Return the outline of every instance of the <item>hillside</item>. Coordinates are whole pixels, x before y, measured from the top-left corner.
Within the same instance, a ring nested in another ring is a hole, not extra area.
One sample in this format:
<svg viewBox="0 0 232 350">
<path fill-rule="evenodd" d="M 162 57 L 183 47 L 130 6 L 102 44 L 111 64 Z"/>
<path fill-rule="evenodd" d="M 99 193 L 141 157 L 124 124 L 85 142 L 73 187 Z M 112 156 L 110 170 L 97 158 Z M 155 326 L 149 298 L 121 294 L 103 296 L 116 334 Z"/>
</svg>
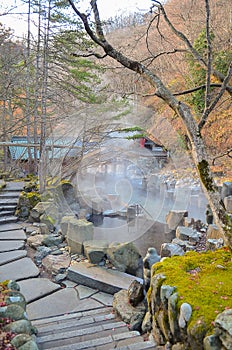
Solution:
<svg viewBox="0 0 232 350">
<path fill-rule="evenodd" d="M 172 92 L 176 93 L 187 90 L 202 84 L 201 69 L 195 62 L 189 62 L 187 50 L 182 41 L 176 37 L 164 21 L 161 15 L 158 21 L 150 21 L 155 16 L 147 13 L 143 24 L 115 29 L 107 35 L 111 43 L 124 54 L 143 63 L 161 77 L 164 83 L 168 85 Z M 178 139 L 180 149 L 188 148 L 188 144 L 183 124 L 164 103 L 152 95 L 155 93 L 143 79 L 108 58 L 104 61 L 106 66 L 106 80 L 109 84 L 110 94 L 117 94 L 126 95 L 131 99 L 134 93 L 142 105 L 152 108 L 154 112 L 154 118 L 153 125 L 149 125 L 149 131 L 154 133 L 156 137 L 160 136 L 162 142 L 168 148 L 173 148 Z M 231 96 L 226 92 L 223 97 L 210 115 L 202 132 L 207 147 L 213 170 L 217 173 L 223 172 L 225 179 L 232 178 L 232 159 L 228 156 L 232 156 L 228 151 L 232 148 L 232 111 Z M 200 50 L 204 49 L 204 42 L 201 37 L 205 24 L 204 1 L 193 2 L 189 0 L 181 1 L 171 0 L 166 3 L 166 12 L 176 29 L 184 33 L 193 45 L 198 45 Z M 222 65 L 225 55 L 227 65 L 232 56 L 230 45 L 231 30 L 230 25 L 230 6 L 228 2 L 223 0 L 211 1 L 211 17 L 212 43 L 214 55 L 214 67 L 223 69 Z M 186 94 L 178 97 L 195 110 L 195 117 L 199 120 L 200 108 L 204 101 L 203 94 Z M 163 117 L 167 118 L 175 132 L 173 138 L 167 132 L 167 124 L 162 123 Z M 216 96 L 218 89 L 212 90 L 212 97 Z M 210 80 L 214 83 L 220 83 L 212 76 Z M 229 153 L 225 156 L 220 157 L 223 153 Z"/>
</svg>

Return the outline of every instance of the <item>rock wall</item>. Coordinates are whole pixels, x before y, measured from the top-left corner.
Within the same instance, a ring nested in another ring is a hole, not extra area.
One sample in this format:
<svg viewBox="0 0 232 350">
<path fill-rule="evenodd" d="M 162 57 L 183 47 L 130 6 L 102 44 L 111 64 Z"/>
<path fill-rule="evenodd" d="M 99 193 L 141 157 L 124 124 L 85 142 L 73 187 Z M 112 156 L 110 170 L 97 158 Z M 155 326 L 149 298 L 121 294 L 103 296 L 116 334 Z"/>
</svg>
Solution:
<svg viewBox="0 0 232 350">
<path fill-rule="evenodd" d="M 184 302 L 179 306 L 178 301 L 179 297 L 175 286 L 170 286 L 165 284 L 166 277 L 162 274 L 156 274 L 152 277 L 150 289 L 147 295 L 148 305 L 148 311 L 144 319 L 142 327 L 143 331 L 150 331 L 158 345 L 169 345 L 168 349 L 177 350 L 232 350 L 232 309 L 225 310 L 216 317 L 214 324 L 214 332 L 210 335 L 206 335 L 206 325 L 198 320 L 190 326 L 189 320 L 190 321 L 192 313 L 192 307 L 188 303 Z"/>
</svg>

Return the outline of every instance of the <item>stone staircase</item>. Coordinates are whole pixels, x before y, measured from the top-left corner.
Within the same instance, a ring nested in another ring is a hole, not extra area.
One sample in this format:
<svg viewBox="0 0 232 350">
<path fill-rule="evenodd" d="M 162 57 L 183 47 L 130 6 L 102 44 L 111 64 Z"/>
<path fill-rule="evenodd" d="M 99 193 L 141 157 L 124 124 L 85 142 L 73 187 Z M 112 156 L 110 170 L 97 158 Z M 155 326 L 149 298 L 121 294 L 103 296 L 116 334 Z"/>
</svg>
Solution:
<svg viewBox="0 0 232 350">
<path fill-rule="evenodd" d="M 136 331 L 129 331 L 128 326 L 123 322 L 117 319 L 113 313 L 111 308 L 107 307 L 102 307 L 104 308 L 82 312 L 42 319 L 34 321 L 33 325 L 37 327 L 38 331 L 37 340 L 37 344 L 40 350 L 44 350 L 48 349 L 55 350 L 78 350 L 82 349 L 95 350 L 109 350 L 114 349 L 127 350 L 158 349 L 151 340 L 144 341 L 144 338 Z"/>
<path fill-rule="evenodd" d="M 26 244 L 27 238 L 22 225 L 14 215 L 19 194 L 22 189 L 23 183 L 7 183 L 6 188 L 0 192 L 0 280 L 10 279 L 18 281 L 19 287 L 27 302 L 27 314 L 33 325 L 38 329 L 37 339 L 38 349 L 43 350 L 47 349 L 70 350 L 86 349 L 91 350 L 103 350 L 118 349 L 125 350 L 162 349 L 156 346 L 152 340 L 146 340 L 136 331 L 131 331 L 125 323 L 117 319 L 112 310 L 112 294 L 120 289 L 127 288 L 131 278 L 123 276 L 106 275 L 101 272 L 99 276 L 95 268 L 79 265 L 79 268 L 72 266 L 69 272 L 70 278 L 63 284 L 67 287 L 63 288 L 58 284 L 54 283 L 47 278 L 41 278 L 39 270 L 31 259 L 27 257 Z"/>
<path fill-rule="evenodd" d="M 15 223 L 19 220 L 18 219 L 15 215 L 15 212 L 17 205 L 19 195 L 22 189 L 22 182 L 9 182 L 6 187 L 1 190 L 0 195 L 0 225 L 2 224 Z"/>
</svg>

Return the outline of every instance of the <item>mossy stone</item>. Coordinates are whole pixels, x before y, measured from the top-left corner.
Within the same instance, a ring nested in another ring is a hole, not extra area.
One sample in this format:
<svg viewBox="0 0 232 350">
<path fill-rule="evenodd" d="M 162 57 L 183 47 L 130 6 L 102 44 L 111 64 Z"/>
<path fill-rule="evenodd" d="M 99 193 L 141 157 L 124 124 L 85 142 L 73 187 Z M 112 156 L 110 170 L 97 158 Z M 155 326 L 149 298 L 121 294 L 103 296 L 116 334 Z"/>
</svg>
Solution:
<svg viewBox="0 0 232 350">
<path fill-rule="evenodd" d="M 14 333 L 19 334 L 23 333 L 25 334 L 29 334 L 29 335 L 33 333 L 33 328 L 32 330 L 31 322 L 28 320 L 22 319 L 13 322 L 5 326 L 4 329 L 6 331 L 10 331 Z"/>
<path fill-rule="evenodd" d="M 15 304 L 11 304 L 7 306 L 5 313 L 5 317 L 9 318 L 16 321 L 19 320 L 23 319 L 27 319 L 27 316 L 25 310 L 19 305 Z"/>
<path fill-rule="evenodd" d="M 38 350 L 37 344 L 32 340 L 31 340 L 27 342 L 18 348 L 18 350 Z"/>
<path fill-rule="evenodd" d="M 178 325 L 178 310 L 177 306 L 178 298 L 178 293 L 175 293 L 171 295 L 168 300 L 168 319 L 170 327 L 171 332 L 175 341 L 178 340 L 179 340 L 179 336 L 180 332 Z"/>
<path fill-rule="evenodd" d="M 202 320 L 199 319 L 198 321 L 193 324 L 191 322 L 191 326 L 187 327 L 188 341 L 191 345 L 191 350 L 202 350 L 204 349 L 203 345 L 203 341 L 207 333 L 207 327 L 206 323 Z"/>
<path fill-rule="evenodd" d="M 25 298 L 20 292 L 11 290 L 7 293 L 6 301 L 5 299 L 7 305 L 14 304 L 16 304 L 20 306 L 25 310 L 26 310 L 26 302 Z"/>
<path fill-rule="evenodd" d="M 27 334 L 20 334 L 16 335 L 11 341 L 11 344 L 18 349 L 21 346 L 27 342 L 31 340 L 31 336 Z"/>
</svg>

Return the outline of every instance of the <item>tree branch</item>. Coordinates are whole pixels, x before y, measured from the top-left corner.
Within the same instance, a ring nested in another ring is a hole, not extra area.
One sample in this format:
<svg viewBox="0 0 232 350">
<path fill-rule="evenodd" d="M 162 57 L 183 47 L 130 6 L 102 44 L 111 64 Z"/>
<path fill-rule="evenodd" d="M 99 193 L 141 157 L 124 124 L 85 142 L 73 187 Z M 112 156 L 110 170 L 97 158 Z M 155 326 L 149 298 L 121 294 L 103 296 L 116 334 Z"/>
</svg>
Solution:
<svg viewBox="0 0 232 350">
<path fill-rule="evenodd" d="M 201 120 L 198 125 L 200 131 L 202 129 L 205 124 L 207 119 L 209 115 L 215 107 L 223 95 L 229 82 L 232 75 L 232 61 L 228 69 L 227 75 L 224 80 L 220 90 L 219 92 L 208 108 L 206 108 L 202 116 Z"/>
<path fill-rule="evenodd" d="M 178 96 L 187 94 L 195 92 L 199 90 L 207 88 L 206 87 L 206 85 L 204 84 L 199 86 L 198 86 L 191 89 L 185 90 L 181 92 L 179 92 L 173 93 L 174 96 Z M 211 82 L 210 87 L 221 87 L 222 85 L 223 84 L 216 83 L 212 83 Z"/>
<path fill-rule="evenodd" d="M 207 50 L 207 63 L 206 82 L 205 102 L 205 111 L 207 110 L 210 104 L 210 86 L 211 80 L 212 60 L 212 50 L 210 34 L 209 21 L 210 23 L 210 15 L 209 0 L 205 0 L 206 16 L 206 30 Z"/>
<path fill-rule="evenodd" d="M 213 167 L 215 164 L 216 159 L 223 158 L 221 157 L 228 156 L 230 158 L 232 158 L 232 154 L 230 156 L 230 152 L 231 154 L 232 152 L 232 148 L 223 153 L 213 158 L 212 163 Z"/>
<path fill-rule="evenodd" d="M 103 59 L 108 56 L 106 55 L 108 54 L 101 55 L 97 53 L 93 52 L 91 53 L 83 53 L 79 54 L 75 53 L 72 53 L 71 56 L 76 57 L 85 57 L 85 58 L 94 56 L 95 57 L 99 59 Z"/>
<path fill-rule="evenodd" d="M 181 32 L 176 29 L 169 19 L 162 4 L 159 1 L 155 0 L 151 0 L 156 4 L 152 5 L 158 7 L 161 11 L 163 15 L 164 19 L 170 28 L 174 33 L 174 34 L 182 40 L 189 49 L 193 56 L 204 68 L 207 67 L 207 63 L 199 54 L 194 48 L 193 46 L 185 35 Z M 225 76 L 220 72 L 214 69 L 212 69 L 212 74 L 221 82 L 225 81 Z M 230 94 L 231 96 L 232 94 L 232 86 L 227 86 L 226 89 Z"/>
</svg>

